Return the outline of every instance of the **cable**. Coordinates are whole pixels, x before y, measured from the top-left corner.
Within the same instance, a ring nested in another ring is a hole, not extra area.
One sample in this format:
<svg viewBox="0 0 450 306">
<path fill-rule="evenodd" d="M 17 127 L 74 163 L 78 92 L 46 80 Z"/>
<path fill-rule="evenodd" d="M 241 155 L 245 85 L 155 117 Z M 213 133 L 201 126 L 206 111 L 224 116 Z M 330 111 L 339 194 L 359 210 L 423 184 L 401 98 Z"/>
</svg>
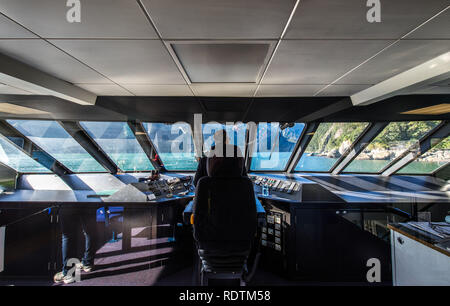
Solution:
<svg viewBox="0 0 450 306">
<path fill-rule="evenodd" d="M 1 226 L 5 226 L 5 227 L 13 225 L 22 221 L 33 216 L 46 212 L 47 210 L 51 210 L 53 208 L 59 207 L 55 205 L 55 206 L 48 207 L 44 209 L 32 214 L 19 219 L 11 222 L 7 224 Z"/>
</svg>

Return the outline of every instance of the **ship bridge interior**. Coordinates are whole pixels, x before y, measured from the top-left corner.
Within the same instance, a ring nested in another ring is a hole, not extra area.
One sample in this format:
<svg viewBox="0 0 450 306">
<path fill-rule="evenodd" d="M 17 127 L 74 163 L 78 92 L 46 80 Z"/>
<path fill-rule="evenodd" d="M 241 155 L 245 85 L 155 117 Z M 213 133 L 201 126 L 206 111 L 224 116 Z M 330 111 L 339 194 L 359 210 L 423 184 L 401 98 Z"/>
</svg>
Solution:
<svg viewBox="0 0 450 306">
<path fill-rule="evenodd" d="M 225 130 L 229 143 L 238 147 L 242 153 L 243 167 L 255 194 L 257 226 L 239 283 L 254 286 L 328 284 L 397 285 L 450 284 L 450 230 L 450 14 L 449 0 L 408 0 L 382 1 L 380 13 L 361 0 L 219 0 L 123 0 L 39 1 L 0 0 L 0 285 L 86 286 L 91 285 L 201 285 L 231 282 L 230 278 L 214 279 L 204 266 L 193 231 L 195 220 L 193 203 L 198 195 L 194 178 L 203 157 L 216 147 L 215 132 Z M 73 279 L 55 279 L 64 264 L 70 236 L 72 257 L 86 267 Z M 368 260 L 375 258 L 380 265 L 379 277 L 368 278 Z M 91 234 L 92 263 L 84 262 L 87 226 Z M 230 196 L 236 191 L 225 182 L 214 188 L 224 188 Z M 221 231 L 234 233 L 240 224 L 233 224 Z"/>
</svg>

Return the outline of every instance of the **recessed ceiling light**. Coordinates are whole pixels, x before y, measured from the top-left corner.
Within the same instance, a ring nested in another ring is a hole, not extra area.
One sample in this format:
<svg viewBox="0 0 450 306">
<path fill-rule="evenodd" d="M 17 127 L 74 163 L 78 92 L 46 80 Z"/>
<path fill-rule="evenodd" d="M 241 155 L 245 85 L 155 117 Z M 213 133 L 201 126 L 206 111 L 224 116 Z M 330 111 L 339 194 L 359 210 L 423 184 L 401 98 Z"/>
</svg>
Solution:
<svg viewBox="0 0 450 306">
<path fill-rule="evenodd" d="M 402 114 L 411 115 L 436 115 L 445 114 L 450 112 L 450 103 L 442 103 L 444 104 L 440 104 L 428 107 L 421 108 L 405 112 L 400 113 Z"/>
<path fill-rule="evenodd" d="M 47 112 L 27 107 L 17 105 L 8 103 L 0 103 L 0 112 L 5 113 L 17 115 L 33 115 L 46 114 L 50 114 Z"/>
</svg>

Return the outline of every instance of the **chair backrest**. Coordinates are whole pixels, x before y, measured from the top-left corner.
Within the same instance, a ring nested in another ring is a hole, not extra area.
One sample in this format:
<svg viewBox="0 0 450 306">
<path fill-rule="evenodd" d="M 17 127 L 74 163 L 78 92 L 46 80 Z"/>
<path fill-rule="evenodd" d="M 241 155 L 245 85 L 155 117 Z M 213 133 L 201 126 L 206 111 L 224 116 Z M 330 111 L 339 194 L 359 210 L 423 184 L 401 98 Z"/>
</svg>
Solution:
<svg viewBox="0 0 450 306">
<path fill-rule="evenodd" d="M 209 166 L 208 171 L 210 176 L 201 178 L 196 188 L 196 196 L 194 202 L 194 236 L 200 248 L 218 249 L 227 250 L 233 250 L 249 248 L 254 237 L 257 225 L 256 204 L 252 181 L 248 178 L 241 175 L 242 171 L 236 168 L 242 167 L 242 161 L 238 158 L 217 158 L 215 157 L 208 161 Z"/>
</svg>

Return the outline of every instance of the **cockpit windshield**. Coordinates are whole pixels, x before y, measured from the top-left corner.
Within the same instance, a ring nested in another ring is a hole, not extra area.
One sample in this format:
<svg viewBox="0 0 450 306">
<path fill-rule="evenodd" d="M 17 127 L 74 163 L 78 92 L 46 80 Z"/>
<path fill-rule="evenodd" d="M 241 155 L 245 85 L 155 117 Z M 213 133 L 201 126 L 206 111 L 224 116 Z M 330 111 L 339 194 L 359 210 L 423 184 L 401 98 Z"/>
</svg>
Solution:
<svg viewBox="0 0 450 306">
<path fill-rule="evenodd" d="M 256 141 L 255 141 L 251 164 L 251 170 L 258 171 L 264 170 L 273 171 L 277 171 L 284 170 L 298 140 L 305 126 L 303 123 L 296 123 L 291 127 L 284 127 L 277 123 L 259 123 L 257 129 Z"/>
<path fill-rule="evenodd" d="M 397 174 L 430 174 L 446 164 L 450 159 L 450 137 L 448 137 L 443 140 L 439 142 L 438 141 L 442 139 L 436 139 L 434 142 L 437 142 L 432 149 L 423 154 L 403 168 L 398 171 Z M 431 140 L 433 143 L 433 139 Z"/>
<path fill-rule="evenodd" d="M 12 142 L 8 139 L 2 135 L 0 135 L 0 162 L 19 172 L 38 173 L 50 173 L 51 171 L 33 159 Z"/>
<path fill-rule="evenodd" d="M 383 130 L 349 165 L 345 168 L 344 172 L 369 173 L 379 173 L 394 160 L 419 141 L 424 136 L 440 123 L 440 121 L 412 121 L 408 122 L 393 122 L 388 124 Z"/>
<path fill-rule="evenodd" d="M 294 171 L 299 172 L 329 172 L 339 168 L 339 165 L 372 127 L 369 122 L 321 122 L 315 131 L 304 136 L 305 123 L 292 124 L 273 122 L 247 123 L 232 123 L 228 124 L 210 122 L 202 125 L 203 148 L 196 148 L 193 131 L 190 124 L 182 122 L 176 123 L 142 123 L 144 130 L 166 170 L 173 171 L 194 171 L 198 168 L 197 154 L 209 152 L 215 143 L 214 133 L 222 128 L 226 130 L 229 143 L 238 146 L 250 164 L 250 171 L 285 171 L 288 167 L 297 164 Z M 63 123 L 49 120 L 6 120 L 20 134 L 8 138 L 0 134 L 0 162 L 20 172 L 49 172 L 56 160 L 74 173 L 93 172 L 106 172 L 105 168 L 90 154 L 67 132 Z M 450 142 L 448 137 L 444 139 L 433 136 L 441 121 L 416 121 L 390 122 L 340 173 L 381 173 L 400 160 L 407 152 L 416 150 L 418 157 L 396 172 L 396 174 L 431 174 L 448 163 L 450 156 Z M 122 171 L 149 171 L 155 168 L 142 147 L 143 143 L 139 143 L 127 122 L 104 122 L 82 121 L 77 123 L 100 151 L 108 156 L 111 161 Z M 301 137 L 311 137 L 302 155 L 294 158 L 294 148 L 301 150 L 300 145 Z M 425 136 L 431 143 L 431 149 L 424 152 L 417 152 L 417 145 Z M 29 155 L 23 151 L 23 135 L 33 143 Z M 245 155 L 248 149 L 251 156 Z M 255 130 L 257 135 L 251 135 Z"/>
<path fill-rule="evenodd" d="M 237 146 L 241 151 L 243 155 L 245 155 L 245 151 L 246 135 L 247 125 L 243 123 L 229 124 L 211 123 L 207 123 L 202 125 L 203 135 L 203 152 L 205 153 L 209 151 L 213 145 L 215 145 L 214 137 L 215 132 L 224 129 L 226 132 L 228 137 L 229 143 Z"/>
<path fill-rule="evenodd" d="M 87 132 L 101 148 L 114 162 L 122 171 L 146 171 L 154 169 L 152 165 L 127 123 L 123 122 L 80 122 L 81 127 L 87 131 Z"/>
<path fill-rule="evenodd" d="M 191 128 L 189 124 L 185 123 L 166 124 L 164 123 L 144 123 L 143 125 L 150 139 L 154 145 L 166 169 L 170 171 L 192 171 L 197 169 L 197 162 L 195 155 L 194 145 Z"/>
<path fill-rule="evenodd" d="M 40 147 L 54 158 L 60 162 L 69 169 L 74 172 L 104 172 L 106 171 L 78 142 L 74 140 L 60 124 L 54 121 L 34 120 L 8 120 L 6 121 L 26 137 Z"/>
<path fill-rule="evenodd" d="M 367 123 L 354 122 L 356 123 L 321 123 L 315 132 L 303 155 L 296 166 L 295 171 L 309 171 L 328 172 L 339 159 L 352 145 L 357 138 L 365 129 L 369 125 Z"/>
</svg>

